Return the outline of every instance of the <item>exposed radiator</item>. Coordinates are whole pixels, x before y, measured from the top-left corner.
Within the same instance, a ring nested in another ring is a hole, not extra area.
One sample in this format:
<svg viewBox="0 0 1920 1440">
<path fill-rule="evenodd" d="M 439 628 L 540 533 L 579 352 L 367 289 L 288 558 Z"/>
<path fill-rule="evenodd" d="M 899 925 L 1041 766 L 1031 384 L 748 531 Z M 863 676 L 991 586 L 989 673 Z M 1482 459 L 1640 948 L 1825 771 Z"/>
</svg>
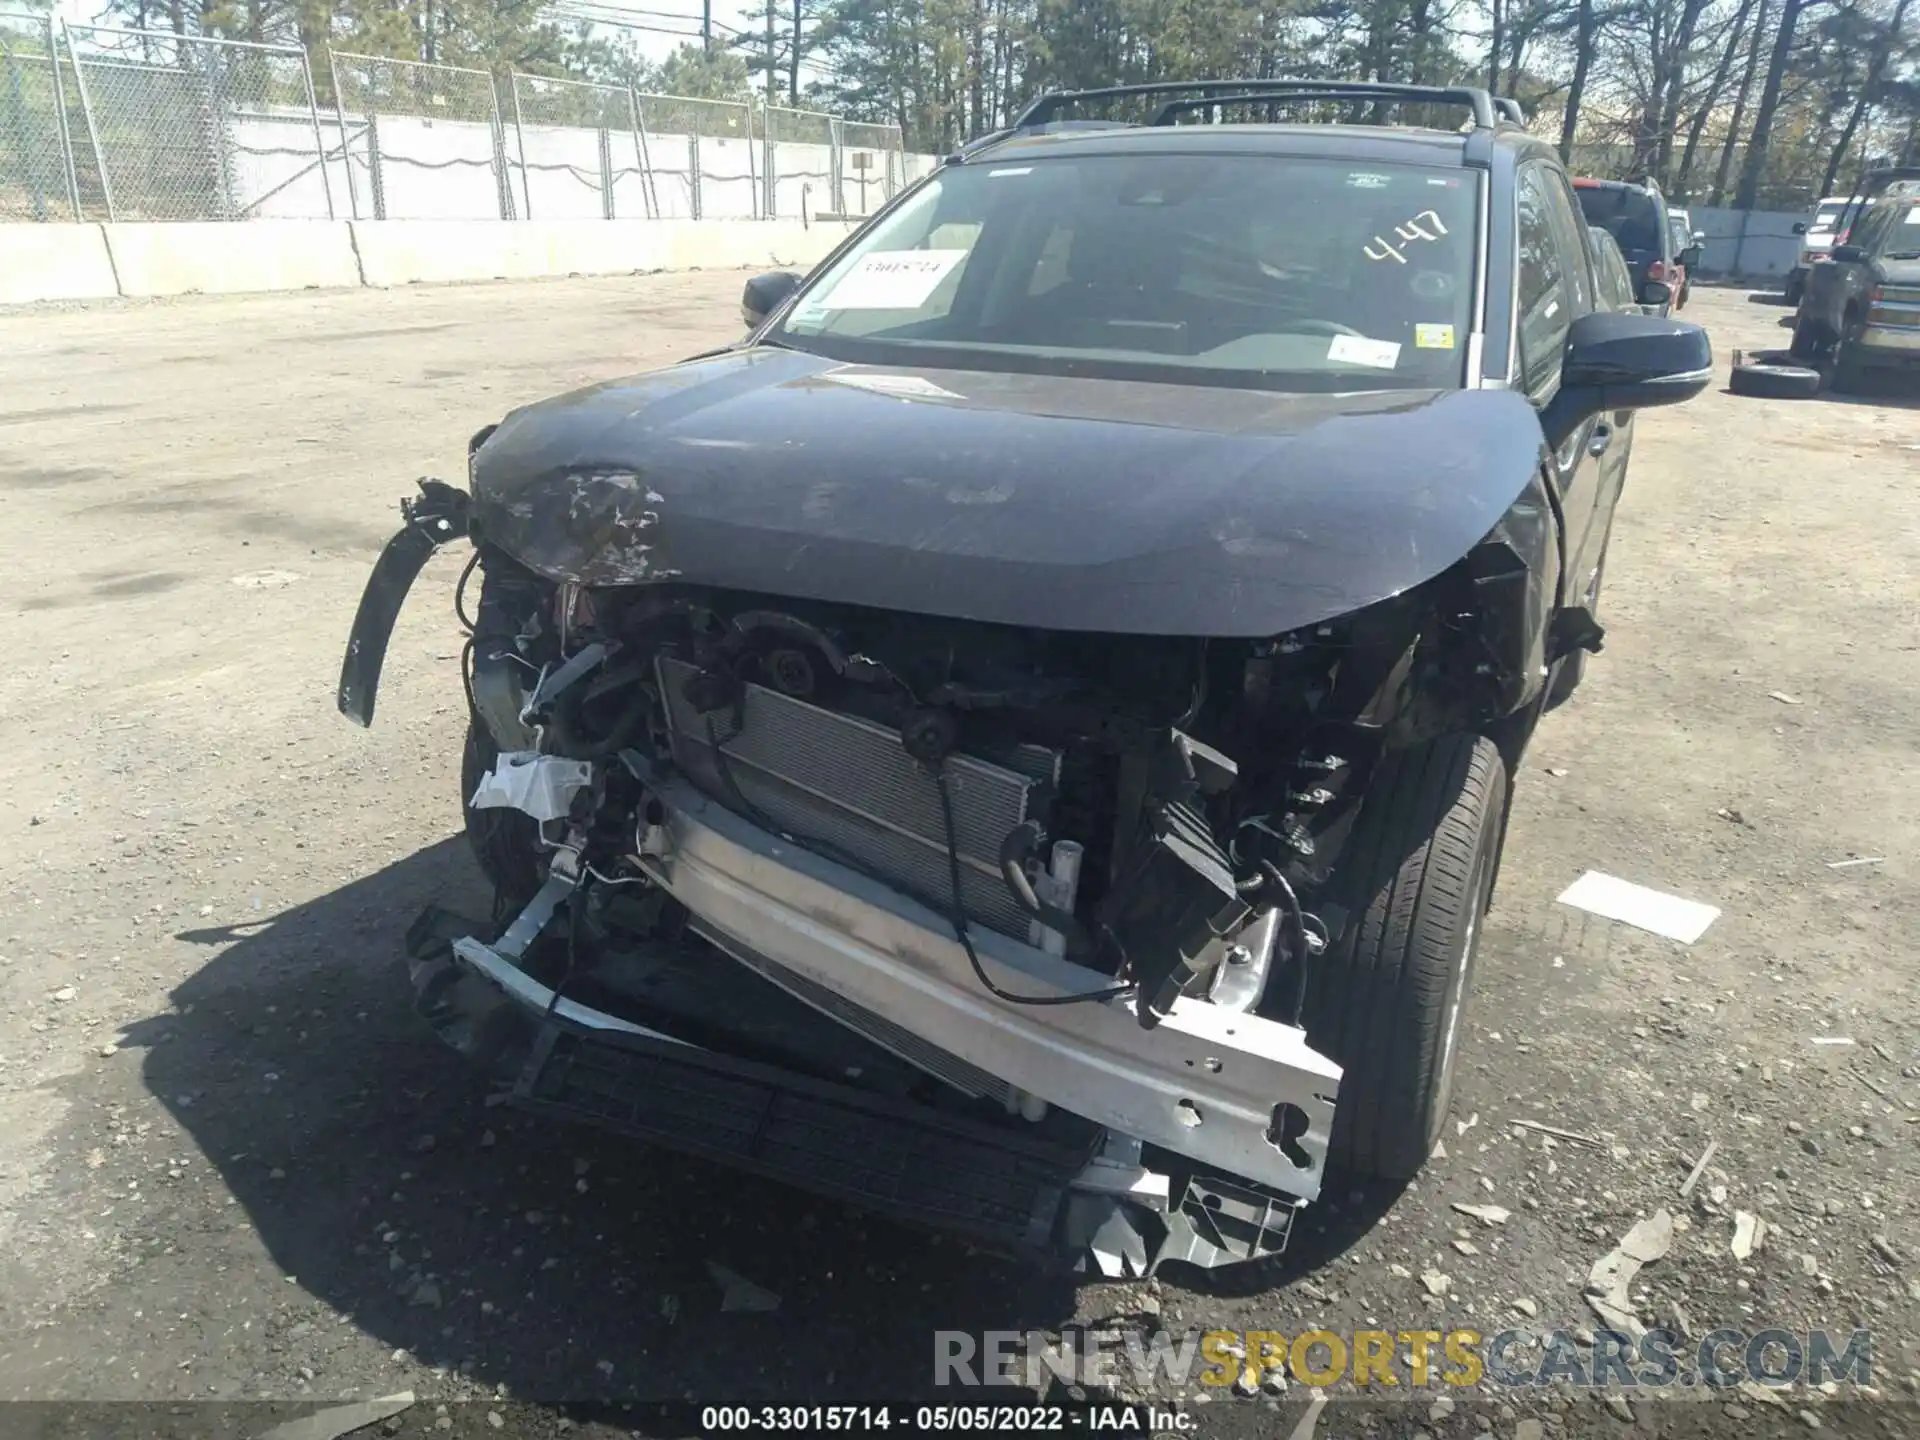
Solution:
<svg viewBox="0 0 1920 1440">
<path fill-rule="evenodd" d="M 753 684 L 746 685 L 744 704 L 703 715 L 685 698 L 686 683 L 699 671 L 688 663 L 663 655 L 657 661 L 678 766 L 723 803 L 734 804 L 733 786 L 751 807 L 801 844 L 811 840 L 859 861 L 861 866 L 945 913 L 951 893 L 947 838 L 937 783 L 904 749 L 897 732 L 863 719 L 834 712 Z M 1023 821 L 1058 774 L 1058 755 L 1041 747 L 1023 746 L 1004 765 L 956 753 L 946 763 L 962 872 L 962 898 L 968 919 L 1024 941 L 1029 918 L 1015 903 L 999 873 L 998 854 L 1007 833 Z M 709 741 L 709 724 L 724 751 L 726 775 L 716 764 Z"/>
</svg>

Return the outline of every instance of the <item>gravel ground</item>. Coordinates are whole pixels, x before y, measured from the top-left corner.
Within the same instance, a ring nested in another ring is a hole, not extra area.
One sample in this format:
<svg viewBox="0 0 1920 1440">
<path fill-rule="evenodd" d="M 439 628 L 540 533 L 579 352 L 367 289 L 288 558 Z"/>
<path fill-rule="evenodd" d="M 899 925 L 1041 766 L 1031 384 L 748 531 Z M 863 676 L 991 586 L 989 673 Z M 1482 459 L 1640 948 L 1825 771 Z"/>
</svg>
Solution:
<svg viewBox="0 0 1920 1440">
<path fill-rule="evenodd" d="M 0 316 L 1 674 L 0 955 L 0 1397 L 100 1404 L 6 1410 L 0 1429 L 40 1434 L 254 1434 L 316 1402 L 416 1392 L 388 1433 L 619 1434 L 653 1424 L 623 1401 L 856 1399 L 930 1394 L 933 1335 L 1153 1318 L 1171 1330 L 1595 1325 L 1580 1293 L 1591 1263 L 1663 1206 L 1678 1223 L 1670 1253 L 1641 1272 L 1632 1303 L 1647 1323 L 1873 1332 L 1876 1398 L 1614 1403 L 1528 1395 L 1329 1408 L 1319 1434 L 1500 1435 L 1919 1431 L 1920 988 L 1910 981 L 1920 911 L 1920 412 L 1901 399 L 1766 402 L 1713 390 L 1686 408 L 1642 416 L 1602 604 L 1610 636 L 1577 701 L 1545 723 L 1519 784 L 1507 857 L 1483 950 L 1446 1154 L 1398 1196 L 1329 1185 L 1281 1267 L 1241 1285 L 1071 1286 L 719 1169 L 498 1111 L 407 1010 L 399 932 L 425 900 L 485 904 L 457 829 L 458 633 L 446 599 L 460 557 L 438 557 L 397 630 L 375 729 L 358 732 L 331 705 L 341 645 L 368 568 L 416 474 L 460 475 L 466 436 L 517 402 L 691 353 L 734 332 L 739 274 L 217 299 L 25 311 Z M 1724 914 L 1691 948 L 1557 906 L 1553 897 L 1588 867 L 1713 903 Z M 1699 291 L 1689 310 L 1728 352 L 1778 342 L 1780 310 L 1733 291 Z M 1206 1431 L 1286 1434 L 1306 1402 L 1294 1396 L 1196 1406 Z M 776 1312 L 723 1314 L 710 1260 L 780 1295 Z M 1743 1262 L 1730 1252 L 1737 1210 L 1766 1222 L 1762 1246 Z M 1469 1219 L 1455 1202 L 1503 1206 L 1505 1224 Z M 1688 1199 L 1678 1189 L 1710 1142 L 1718 1146 Z"/>
</svg>

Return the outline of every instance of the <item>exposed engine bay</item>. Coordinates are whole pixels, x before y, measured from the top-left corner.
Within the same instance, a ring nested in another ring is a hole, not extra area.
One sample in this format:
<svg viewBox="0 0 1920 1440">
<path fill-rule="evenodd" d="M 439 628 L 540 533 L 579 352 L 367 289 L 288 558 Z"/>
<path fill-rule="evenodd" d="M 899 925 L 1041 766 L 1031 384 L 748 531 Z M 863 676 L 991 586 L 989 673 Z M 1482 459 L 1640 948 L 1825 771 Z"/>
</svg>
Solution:
<svg viewBox="0 0 1920 1440">
<path fill-rule="evenodd" d="M 463 535 L 476 545 L 456 594 L 471 722 L 462 785 L 469 835 L 497 897 L 491 923 L 428 912 L 408 938 L 418 1007 L 445 1039 L 511 1081 L 516 1104 L 604 1125 L 1012 1248 L 1069 1255 L 1079 1270 L 1144 1275 L 1168 1259 L 1217 1266 L 1279 1252 L 1297 1208 L 1319 1194 L 1343 1068 L 1310 1040 L 1309 996 L 1339 993 L 1359 922 L 1400 839 L 1374 837 L 1364 874 L 1341 864 L 1379 771 L 1448 737 L 1496 735 L 1516 763 L 1559 652 L 1598 640 L 1586 612 L 1561 608 L 1551 504 L 1519 499 L 1483 541 L 1431 578 L 1357 610 L 1262 638 L 1115 633 L 990 622 L 675 579 L 589 585 L 531 567 L 496 541 L 465 493 L 428 481 L 368 585 L 341 677 L 341 710 L 368 724 L 392 620 L 429 553 Z M 1465 860 L 1470 903 L 1490 896 L 1503 810 L 1478 815 Z M 1453 1019 L 1443 1049 L 1393 1167 L 1418 1166 L 1451 1055 Z M 1450 943 L 1455 1018 L 1473 940 L 1471 920 Z"/>
<path fill-rule="evenodd" d="M 542 584 L 498 558 L 487 576 L 476 647 L 475 701 L 502 739 L 590 768 L 564 816 L 542 824 L 540 843 L 569 864 L 614 883 L 644 874 L 646 785 L 610 760 L 637 751 L 765 829 L 905 892 L 948 917 L 963 942 L 981 928 L 1033 944 L 1113 978 L 1105 996 L 1135 995 L 1138 1024 L 1154 1027 L 1182 994 L 1247 1010 L 1262 1004 L 1275 971 L 1277 1012 L 1297 1025 L 1303 956 L 1325 946 L 1325 924 L 1301 907 L 1297 891 L 1322 877 L 1315 858 L 1349 807 L 1340 803 L 1353 761 L 1309 741 L 1315 713 L 1332 691 L 1343 648 L 1332 627 L 1253 648 L 1176 639 L 1051 634 L 672 586 L 597 591 Z M 988 974 L 976 964 L 983 989 L 1016 1003 Z M 1226 749 L 1251 757 L 1246 773 Z"/>
</svg>

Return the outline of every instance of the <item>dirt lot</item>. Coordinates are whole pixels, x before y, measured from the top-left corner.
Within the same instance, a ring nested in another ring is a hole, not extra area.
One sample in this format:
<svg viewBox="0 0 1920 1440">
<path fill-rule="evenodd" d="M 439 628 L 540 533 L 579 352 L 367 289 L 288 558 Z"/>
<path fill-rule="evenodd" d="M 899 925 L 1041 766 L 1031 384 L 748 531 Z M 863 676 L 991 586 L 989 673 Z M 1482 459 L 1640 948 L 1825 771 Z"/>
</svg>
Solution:
<svg viewBox="0 0 1920 1440">
<path fill-rule="evenodd" d="M 622 1433 L 621 1399 L 859 1399 L 928 1393 L 935 1330 L 1029 1329 L 1155 1311 L 1168 1329 L 1584 1325 L 1587 1267 L 1661 1205 L 1689 1223 L 1636 1287 L 1648 1323 L 1873 1332 L 1877 1401 L 1599 1405 L 1527 1399 L 1326 1412 L 1319 1433 L 1525 1434 L 1537 1414 L 1550 1434 L 1920 1430 L 1920 985 L 1920 411 L 1898 401 L 1763 402 L 1712 391 L 1688 408 L 1643 416 L 1603 597 L 1610 637 L 1577 702 L 1547 721 L 1522 778 L 1444 1156 L 1398 1197 L 1331 1186 L 1272 1285 L 1235 1297 L 1167 1283 L 1074 1289 L 751 1180 L 586 1134 L 540 1130 L 496 1108 L 407 1011 L 399 932 L 428 898 L 471 900 L 476 881 L 457 829 L 458 633 L 447 599 L 459 556 L 436 559 L 398 630 L 375 729 L 356 731 L 332 709 L 340 647 L 368 567 L 416 474 L 460 475 L 465 437 L 518 401 L 687 354 L 734 332 L 739 275 L 716 275 L 195 301 L 0 315 L 0 777 L 0 1398 L 169 1401 L 119 1412 L 38 1411 L 36 1433 L 255 1433 L 267 1412 L 215 1407 L 417 1392 L 400 1433 Z M 1588 867 L 1713 903 L 1725 913 L 1691 949 L 1557 906 L 1553 897 Z M 1781 311 L 1726 290 L 1694 299 L 1720 353 L 1778 342 Z M 1214 1400 L 1215 1425 L 1285 1434 L 1305 1401 Z M 774 1314 L 721 1313 L 712 1259 L 782 1296 Z M 1762 1217 L 1771 1233 L 1744 1264 L 1730 1253 L 1736 1209 Z M 1512 1218 L 1488 1227 L 1452 1211 L 1453 1201 L 1502 1205 Z M 1719 1147 L 1689 1200 L 1676 1192 L 1710 1141 Z M 1593 1138 L 1560 1141 L 1515 1119 Z"/>
</svg>

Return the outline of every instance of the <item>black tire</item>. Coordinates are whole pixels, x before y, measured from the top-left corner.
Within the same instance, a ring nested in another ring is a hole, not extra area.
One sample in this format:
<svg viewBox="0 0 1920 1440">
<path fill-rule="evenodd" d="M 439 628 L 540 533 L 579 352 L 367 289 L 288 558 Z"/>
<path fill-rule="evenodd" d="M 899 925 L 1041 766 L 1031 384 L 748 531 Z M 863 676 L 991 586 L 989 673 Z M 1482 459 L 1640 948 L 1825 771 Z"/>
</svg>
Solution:
<svg viewBox="0 0 1920 1440">
<path fill-rule="evenodd" d="M 1837 393 L 1850 394 L 1862 390 L 1866 368 L 1861 361 L 1860 335 L 1864 329 L 1864 320 L 1856 314 L 1848 318 L 1844 332 L 1834 346 L 1829 369 L 1830 377 L 1828 388 Z"/>
<path fill-rule="evenodd" d="M 1345 931 L 1309 974 L 1305 1020 L 1309 1041 L 1344 1067 L 1330 1147 L 1331 1161 L 1356 1176 L 1399 1181 L 1413 1177 L 1429 1157 L 1448 1113 L 1461 1016 L 1504 826 L 1508 774 L 1496 745 L 1484 736 L 1458 734 L 1383 757 L 1333 883 L 1346 911 Z"/>
<path fill-rule="evenodd" d="M 1784 293 L 1786 303 L 1791 306 L 1798 306 L 1804 291 L 1804 282 L 1798 278 L 1788 279 Z"/>
<path fill-rule="evenodd" d="M 500 752 L 491 734 L 479 717 L 470 714 L 461 770 L 461 801 L 467 838 L 478 863 L 502 901 L 517 910 L 533 897 L 542 882 L 538 864 L 537 826 L 533 818 L 517 810 L 501 808 L 475 809 L 468 803 L 481 780 L 492 768 Z"/>
<path fill-rule="evenodd" d="M 1818 360 L 1827 346 L 1827 339 L 1823 328 L 1810 319 L 1796 317 L 1789 353 L 1796 362 L 1813 362 Z"/>
<path fill-rule="evenodd" d="M 1817 397 L 1821 390 L 1823 377 L 1819 370 L 1801 365 L 1751 362 L 1736 365 L 1731 372 L 1730 387 L 1735 394 L 1757 398 L 1804 399 Z"/>
</svg>

